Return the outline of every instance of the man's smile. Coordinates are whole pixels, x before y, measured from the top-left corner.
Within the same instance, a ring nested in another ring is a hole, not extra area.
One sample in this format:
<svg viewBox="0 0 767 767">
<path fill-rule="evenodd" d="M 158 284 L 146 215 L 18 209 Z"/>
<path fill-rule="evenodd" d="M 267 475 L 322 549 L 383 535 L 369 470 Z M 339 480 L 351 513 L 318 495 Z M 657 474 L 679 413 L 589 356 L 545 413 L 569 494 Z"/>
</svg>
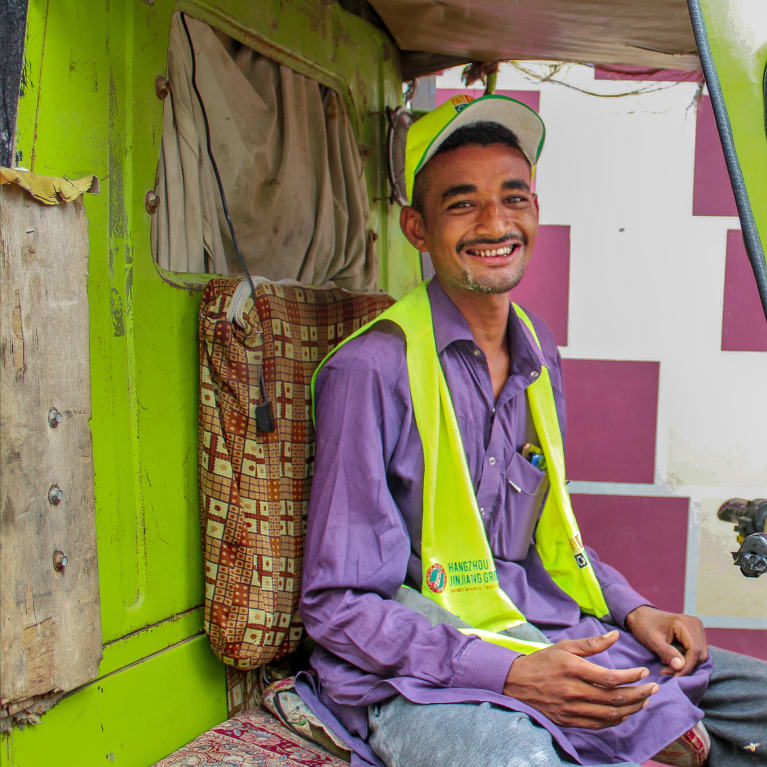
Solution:
<svg viewBox="0 0 767 767">
<path fill-rule="evenodd" d="M 489 250 L 475 248 L 471 249 L 466 249 L 467 254 L 477 257 L 485 258 L 509 256 L 513 254 L 520 247 L 520 243 L 514 243 L 513 245 Z"/>
<path fill-rule="evenodd" d="M 483 241 L 473 240 L 459 244 L 458 251 L 463 251 L 469 256 L 482 258 L 486 259 L 491 258 L 504 258 L 514 255 L 522 246 L 526 244 L 526 237 L 517 235 L 503 238 L 499 241 Z"/>
</svg>

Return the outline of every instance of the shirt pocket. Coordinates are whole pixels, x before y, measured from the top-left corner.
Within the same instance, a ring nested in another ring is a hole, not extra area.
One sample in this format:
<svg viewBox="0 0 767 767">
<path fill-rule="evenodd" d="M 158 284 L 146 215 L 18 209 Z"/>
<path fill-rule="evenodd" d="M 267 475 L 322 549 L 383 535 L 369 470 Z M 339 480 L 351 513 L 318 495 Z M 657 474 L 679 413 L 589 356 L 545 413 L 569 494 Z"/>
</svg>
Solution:
<svg viewBox="0 0 767 767">
<path fill-rule="evenodd" d="M 511 531 L 508 541 L 507 557 L 513 561 L 521 560 L 526 557 L 548 485 L 546 473 L 535 467 L 518 452 L 514 452 L 505 472 L 507 505 L 510 516 L 509 520 Z"/>
</svg>

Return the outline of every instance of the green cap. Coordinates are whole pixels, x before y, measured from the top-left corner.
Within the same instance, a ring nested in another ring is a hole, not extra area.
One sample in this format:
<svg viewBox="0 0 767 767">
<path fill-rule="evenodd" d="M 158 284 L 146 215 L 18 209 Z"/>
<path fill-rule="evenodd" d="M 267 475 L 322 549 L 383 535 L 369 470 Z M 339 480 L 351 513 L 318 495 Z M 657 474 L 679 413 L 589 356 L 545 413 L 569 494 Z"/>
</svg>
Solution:
<svg viewBox="0 0 767 767">
<path fill-rule="evenodd" d="M 492 94 L 475 99 L 463 94 L 452 97 L 443 104 L 420 118 L 409 127 L 406 141 L 405 174 L 408 198 L 411 202 L 415 177 L 437 151 L 443 142 L 458 129 L 474 122 L 496 122 L 512 131 L 517 136 L 520 148 L 532 167 L 536 165 L 543 146 L 545 135 L 545 126 L 537 112 L 521 102 L 507 96 Z"/>
</svg>

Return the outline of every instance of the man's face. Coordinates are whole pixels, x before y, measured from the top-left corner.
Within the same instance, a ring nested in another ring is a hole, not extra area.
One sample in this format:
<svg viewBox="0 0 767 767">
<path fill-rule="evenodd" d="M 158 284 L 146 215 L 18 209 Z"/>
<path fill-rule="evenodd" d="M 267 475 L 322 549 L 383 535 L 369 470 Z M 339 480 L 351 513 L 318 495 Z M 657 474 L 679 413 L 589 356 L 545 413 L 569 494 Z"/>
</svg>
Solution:
<svg viewBox="0 0 767 767">
<path fill-rule="evenodd" d="M 468 145 L 434 157 L 422 172 L 426 177 L 421 180 L 423 216 L 412 208 L 404 208 L 401 219 L 402 228 L 411 243 L 420 250 L 429 252 L 437 275 L 443 287 L 461 292 L 505 293 L 518 284 L 527 268 L 538 228 L 538 205 L 536 196 L 531 191 L 531 169 L 521 152 L 503 144 Z"/>
</svg>

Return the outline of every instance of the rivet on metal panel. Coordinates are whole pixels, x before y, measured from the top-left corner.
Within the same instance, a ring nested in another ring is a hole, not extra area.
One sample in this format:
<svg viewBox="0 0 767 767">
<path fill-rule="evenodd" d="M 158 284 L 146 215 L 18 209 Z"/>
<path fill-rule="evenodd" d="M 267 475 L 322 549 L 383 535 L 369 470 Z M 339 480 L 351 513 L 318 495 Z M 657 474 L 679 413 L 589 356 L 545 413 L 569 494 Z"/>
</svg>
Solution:
<svg viewBox="0 0 767 767">
<path fill-rule="evenodd" d="M 155 90 L 156 94 L 159 99 L 164 100 L 167 96 L 170 90 L 170 81 L 163 76 L 162 75 L 158 75 L 155 80 Z"/>
<path fill-rule="evenodd" d="M 63 491 L 58 485 L 54 484 L 49 488 L 48 495 L 48 499 L 50 503 L 54 505 L 58 505 L 62 501 L 63 497 Z"/>
<path fill-rule="evenodd" d="M 148 213 L 152 215 L 156 212 L 158 208 L 160 203 L 160 199 L 154 190 L 150 190 L 146 193 L 145 200 L 145 207 Z"/>
<path fill-rule="evenodd" d="M 56 428 L 61 422 L 63 417 L 61 413 L 55 408 L 50 408 L 48 412 L 48 421 L 50 428 Z"/>
<path fill-rule="evenodd" d="M 53 556 L 53 565 L 55 570 L 59 571 L 63 571 L 66 567 L 68 563 L 68 558 L 66 554 L 59 550 L 55 550 Z"/>
</svg>

